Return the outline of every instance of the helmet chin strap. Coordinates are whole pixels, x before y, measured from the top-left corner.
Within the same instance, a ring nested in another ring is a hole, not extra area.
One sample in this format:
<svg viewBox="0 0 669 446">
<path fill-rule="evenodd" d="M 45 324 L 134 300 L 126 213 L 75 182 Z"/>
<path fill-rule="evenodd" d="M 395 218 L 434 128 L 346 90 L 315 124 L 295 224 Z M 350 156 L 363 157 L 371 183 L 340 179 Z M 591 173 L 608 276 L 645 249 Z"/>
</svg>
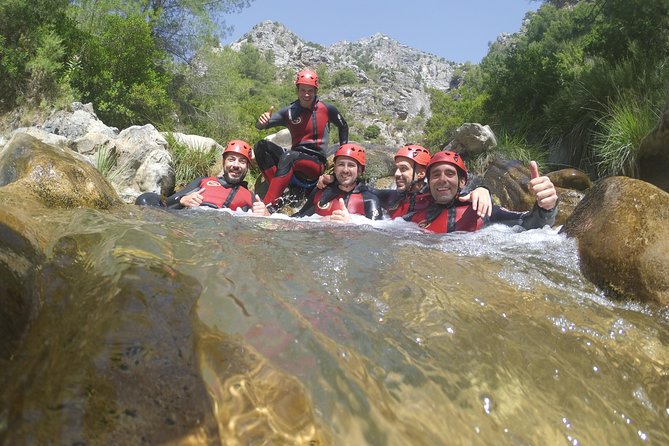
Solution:
<svg viewBox="0 0 669 446">
<path fill-rule="evenodd" d="M 409 182 L 407 193 L 410 193 L 411 191 L 411 190 L 416 182 L 415 176 L 416 176 L 415 170 L 416 166 L 416 165 L 415 161 L 413 166 L 412 173 L 412 178 L 410 184 Z"/>
</svg>

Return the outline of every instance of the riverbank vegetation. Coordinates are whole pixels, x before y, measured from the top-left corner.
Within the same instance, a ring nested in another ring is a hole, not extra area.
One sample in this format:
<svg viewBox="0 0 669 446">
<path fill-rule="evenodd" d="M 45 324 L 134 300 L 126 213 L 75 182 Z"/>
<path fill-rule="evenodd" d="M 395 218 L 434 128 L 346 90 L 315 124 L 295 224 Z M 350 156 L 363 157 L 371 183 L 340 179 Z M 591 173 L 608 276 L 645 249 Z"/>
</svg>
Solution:
<svg viewBox="0 0 669 446">
<path fill-rule="evenodd" d="M 107 124 L 120 128 L 152 122 L 159 130 L 201 134 L 222 142 L 236 137 L 253 142 L 266 135 L 251 124 L 271 104 L 285 104 L 295 99 L 291 73 L 278 73 L 271 53 L 262 53 L 247 43 L 238 52 L 215 44 L 227 29 L 221 17 L 250 5 L 252 0 L 165 0 L 160 2 L 68 0 L 0 0 L 0 114 L 16 110 L 48 110 L 76 101 L 93 103 L 98 116 Z M 536 158 L 571 165 L 596 175 L 635 174 L 636 153 L 641 137 L 657 123 L 657 116 L 665 101 L 669 55 L 669 3 L 665 0 L 547 0 L 536 13 L 529 14 L 520 33 L 494 43 L 480 65 L 462 65 L 460 87 L 449 92 L 432 90 L 432 117 L 426 122 L 423 144 L 435 150 L 445 145 L 464 121 L 489 124 L 498 136 L 501 149 L 514 159 Z M 324 67 L 317 68 L 322 77 L 322 94 L 339 85 L 356 82 L 352 72 L 327 74 Z M 361 137 L 374 140 L 374 128 L 366 128 Z M 346 104 L 338 104 L 345 113 Z"/>
<path fill-rule="evenodd" d="M 657 124 L 660 112 L 666 101 L 669 78 L 669 3 L 665 0 L 603 0 L 573 1 L 556 0 L 544 2 L 537 12 L 529 15 L 522 32 L 491 45 L 490 51 L 480 64 L 466 70 L 461 88 L 448 92 L 432 91 L 433 117 L 427 124 L 426 142 L 430 147 L 443 145 L 461 122 L 478 122 L 489 124 L 497 134 L 513 135 L 514 140 L 526 142 L 528 147 L 540 147 L 551 158 L 587 171 L 596 176 L 624 174 L 635 176 L 636 156 L 642 137 Z"/>
</svg>

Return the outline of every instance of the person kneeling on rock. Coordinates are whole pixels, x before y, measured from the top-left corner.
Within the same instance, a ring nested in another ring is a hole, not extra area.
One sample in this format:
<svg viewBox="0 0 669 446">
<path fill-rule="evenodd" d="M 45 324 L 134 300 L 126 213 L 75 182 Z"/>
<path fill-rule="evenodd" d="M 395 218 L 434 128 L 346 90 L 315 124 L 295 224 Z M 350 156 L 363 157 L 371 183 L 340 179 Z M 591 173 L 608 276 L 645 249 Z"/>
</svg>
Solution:
<svg viewBox="0 0 669 446">
<path fill-rule="evenodd" d="M 247 211 L 251 209 L 254 215 L 265 216 L 269 215 L 265 204 L 247 188 L 247 184 L 244 180 L 251 162 L 252 149 L 248 143 L 242 140 L 231 140 L 222 152 L 223 166 L 223 177 L 208 176 L 195 179 L 178 192 L 170 196 L 163 202 L 157 193 L 144 193 L 136 199 L 135 204 L 148 206 L 165 207 L 172 209 L 194 208 L 200 206 Z"/>
</svg>

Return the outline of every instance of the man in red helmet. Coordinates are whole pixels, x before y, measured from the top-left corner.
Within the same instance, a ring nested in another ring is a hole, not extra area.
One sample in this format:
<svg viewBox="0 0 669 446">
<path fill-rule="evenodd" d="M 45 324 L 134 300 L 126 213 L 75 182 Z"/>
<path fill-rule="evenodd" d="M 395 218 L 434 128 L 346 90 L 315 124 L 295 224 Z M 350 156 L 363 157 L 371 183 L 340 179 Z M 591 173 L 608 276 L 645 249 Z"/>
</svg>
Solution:
<svg viewBox="0 0 669 446">
<path fill-rule="evenodd" d="M 307 190 L 313 188 L 319 176 L 323 173 L 326 162 L 329 137 L 329 123 L 333 123 L 339 130 L 339 144 L 348 143 L 348 125 L 335 106 L 321 101 L 317 95 L 319 83 L 318 76 L 313 70 L 305 69 L 298 73 L 295 82 L 298 100 L 272 114 L 273 108 L 259 116 L 255 128 L 264 129 L 279 126 L 285 126 L 289 129 L 292 140 L 292 150 L 287 150 L 267 140 L 261 140 L 254 147 L 256 161 L 265 180 L 269 182 L 269 188 L 262 201 L 267 204 L 274 203 L 291 184 Z"/>
<path fill-rule="evenodd" d="M 427 176 L 429 191 L 428 199 L 430 203 L 425 208 L 408 214 L 404 217 L 407 221 L 411 221 L 432 232 L 442 233 L 458 231 L 475 231 L 487 224 L 501 223 L 510 226 L 518 225 L 528 229 L 534 229 L 554 224 L 558 198 L 553 184 L 547 176 L 539 176 L 537 164 L 533 160 L 530 164 L 531 179 L 528 186 L 537 200 L 533 210 L 526 212 L 515 212 L 493 205 L 490 217 L 482 218 L 469 205 L 458 200 L 460 192 L 467 182 L 467 170 L 460 154 L 444 150 L 433 155 L 427 167 Z"/>
<path fill-rule="evenodd" d="M 249 144 L 241 140 L 231 140 L 222 152 L 223 166 L 223 177 L 201 177 L 192 181 L 178 192 L 167 198 L 165 203 L 162 202 L 159 195 L 154 193 L 147 193 L 140 195 L 134 202 L 139 205 L 166 207 L 174 209 L 192 208 L 202 206 L 217 208 L 228 208 L 232 210 L 239 210 L 247 211 L 251 209 L 255 215 L 269 215 L 265 205 L 247 189 L 247 185 L 244 179 L 251 161 L 252 150 Z"/>
<path fill-rule="evenodd" d="M 426 179 L 426 170 L 431 158 L 429 151 L 420 145 L 410 144 L 400 148 L 395 154 L 394 159 L 396 169 L 394 174 L 396 189 L 371 189 L 380 199 L 382 208 L 386 210 L 391 218 L 398 218 L 416 210 L 425 208 L 430 202 Z M 481 216 L 489 216 L 492 208 L 492 201 L 489 191 L 485 188 L 479 187 L 467 194 L 457 197 L 461 201 L 471 203 L 472 208 Z M 330 175 L 322 175 L 319 179 L 318 187 L 322 188 L 331 183 L 335 179 Z"/>
<path fill-rule="evenodd" d="M 360 182 L 358 178 L 364 171 L 366 160 L 364 148 L 358 145 L 348 143 L 340 146 L 334 155 L 334 171 L 335 181 L 323 189 L 313 189 L 303 208 L 292 216 L 297 217 L 303 217 L 317 214 L 329 220 L 347 223 L 350 219 L 350 214 L 359 214 L 373 220 L 382 218 L 379 198 L 367 188 L 365 184 Z"/>
</svg>

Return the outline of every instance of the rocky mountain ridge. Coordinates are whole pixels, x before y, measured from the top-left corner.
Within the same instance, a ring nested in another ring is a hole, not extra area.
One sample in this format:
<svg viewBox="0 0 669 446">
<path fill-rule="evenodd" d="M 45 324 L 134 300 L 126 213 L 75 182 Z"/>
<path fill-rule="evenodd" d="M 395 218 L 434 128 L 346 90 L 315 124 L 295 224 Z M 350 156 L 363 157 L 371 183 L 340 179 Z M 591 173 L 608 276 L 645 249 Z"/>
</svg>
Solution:
<svg viewBox="0 0 669 446">
<path fill-rule="evenodd" d="M 265 54 L 271 53 L 275 64 L 280 71 L 295 72 L 305 66 L 325 70 L 332 80 L 330 88 L 320 90 L 321 96 L 326 100 L 336 102 L 349 123 L 353 135 L 365 138 L 365 142 L 373 142 L 395 146 L 416 141 L 422 132 L 425 122 L 431 115 L 430 101 L 428 89 L 432 88 L 447 91 L 458 85 L 462 78 L 463 66 L 434 55 L 411 48 L 379 33 L 355 42 L 341 41 L 327 47 L 304 41 L 279 22 L 265 21 L 256 25 L 230 47 L 237 50 L 244 44 L 251 44 Z"/>
</svg>

